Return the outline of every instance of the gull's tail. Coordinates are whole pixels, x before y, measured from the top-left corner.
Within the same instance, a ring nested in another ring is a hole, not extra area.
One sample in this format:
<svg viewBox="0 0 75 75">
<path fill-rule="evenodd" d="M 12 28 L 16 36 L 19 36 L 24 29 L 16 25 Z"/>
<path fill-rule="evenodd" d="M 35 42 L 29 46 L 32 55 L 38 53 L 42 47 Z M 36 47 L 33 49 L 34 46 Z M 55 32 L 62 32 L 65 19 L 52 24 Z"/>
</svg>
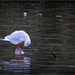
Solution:
<svg viewBox="0 0 75 75">
<path fill-rule="evenodd" d="M 0 37 L 0 40 L 3 41 L 7 41 L 9 40 L 4 37 Z"/>
</svg>

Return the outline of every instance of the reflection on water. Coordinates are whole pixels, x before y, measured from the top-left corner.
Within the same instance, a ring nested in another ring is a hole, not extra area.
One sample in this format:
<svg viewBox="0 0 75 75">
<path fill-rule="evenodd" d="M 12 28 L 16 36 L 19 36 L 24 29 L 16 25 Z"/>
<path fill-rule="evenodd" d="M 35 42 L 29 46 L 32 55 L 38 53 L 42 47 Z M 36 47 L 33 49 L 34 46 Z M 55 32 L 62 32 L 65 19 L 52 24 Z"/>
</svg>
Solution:
<svg viewBox="0 0 75 75">
<path fill-rule="evenodd" d="M 30 58 L 29 57 L 25 57 L 24 60 L 11 60 L 8 62 L 6 61 L 2 63 L 4 63 L 3 70 L 15 73 L 19 72 L 17 73 L 30 73 L 30 64 L 31 66 L 30 62 Z"/>
<path fill-rule="evenodd" d="M 54 74 L 52 75 L 59 74 L 74 74 L 75 72 L 75 43 L 74 39 L 75 35 L 75 20 L 74 22 L 75 16 L 74 18 L 75 4 L 72 2 L 36 2 L 31 1 L 33 2 L 0 2 L 0 37 L 3 37 L 11 33 L 16 30 L 24 30 L 30 35 L 32 42 L 32 44 L 24 49 L 21 49 L 25 52 L 26 58 L 23 60 L 17 60 L 18 63 L 16 63 L 15 56 L 14 51 L 15 53 L 15 46 L 7 42 L 0 41 L 0 66 L 1 68 L 0 73 L 9 73 L 7 72 L 16 73 L 34 74 Z M 55 59 L 50 50 L 50 49 L 54 49 L 53 50 L 59 59 L 60 60 L 55 60 Z M 28 13 L 26 14 L 28 15 L 24 16 L 24 12 Z M 19 46 L 23 47 L 23 43 Z"/>
</svg>

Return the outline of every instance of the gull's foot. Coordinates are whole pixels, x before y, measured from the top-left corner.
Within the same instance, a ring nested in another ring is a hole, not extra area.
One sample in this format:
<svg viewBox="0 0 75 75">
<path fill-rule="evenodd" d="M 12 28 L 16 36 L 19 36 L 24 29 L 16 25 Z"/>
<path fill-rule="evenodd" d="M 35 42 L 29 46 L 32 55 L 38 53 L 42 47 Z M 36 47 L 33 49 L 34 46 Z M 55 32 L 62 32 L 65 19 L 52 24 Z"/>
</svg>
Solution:
<svg viewBox="0 0 75 75">
<path fill-rule="evenodd" d="M 22 52 L 21 50 L 21 54 L 24 54 L 23 50 Z"/>
</svg>

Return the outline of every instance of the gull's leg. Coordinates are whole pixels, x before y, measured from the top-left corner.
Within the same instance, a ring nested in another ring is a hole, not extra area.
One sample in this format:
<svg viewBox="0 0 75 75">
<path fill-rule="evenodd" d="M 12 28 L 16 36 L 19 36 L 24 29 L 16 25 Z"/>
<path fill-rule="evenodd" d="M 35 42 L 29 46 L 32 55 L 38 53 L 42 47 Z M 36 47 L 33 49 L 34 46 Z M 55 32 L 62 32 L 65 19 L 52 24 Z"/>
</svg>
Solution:
<svg viewBox="0 0 75 75">
<path fill-rule="evenodd" d="M 20 45 L 18 44 L 17 43 L 16 47 L 19 51 L 23 51 L 20 49 Z M 20 58 L 20 54 L 17 54 L 16 56 L 16 60 L 19 60 Z"/>
<path fill-rule="evenodd" d="M 18 50 L 21 50 L 19 51 L 23 52 L 20 48 L 20 44 L 17 44 L 16 46 Z M 24 59 L 25 57 L 25 52 L 23 55 Z M 20 57 L 20 54 L 19 55 Z M 18 59 L 19 61 L 19 58 Z"/>
<path fill-rule="evenodd" d="M 18 43 L 16 46 L 18 50 L 23 51 L 20 49 L 20 45 Z"/>
<path fill-rule="evenodd" d="M 17 54 L 16 56 L 16 60 L 19 60 L 20 54 Z"/>
<path fill-rule="evenodd" d="M 20 58 L 20 54 L 17 54 L 16 56 L 16 60 L 19 60 Z M 16 61 L 16 63 L 19 63 L 19 61 Z"/>
</svg>

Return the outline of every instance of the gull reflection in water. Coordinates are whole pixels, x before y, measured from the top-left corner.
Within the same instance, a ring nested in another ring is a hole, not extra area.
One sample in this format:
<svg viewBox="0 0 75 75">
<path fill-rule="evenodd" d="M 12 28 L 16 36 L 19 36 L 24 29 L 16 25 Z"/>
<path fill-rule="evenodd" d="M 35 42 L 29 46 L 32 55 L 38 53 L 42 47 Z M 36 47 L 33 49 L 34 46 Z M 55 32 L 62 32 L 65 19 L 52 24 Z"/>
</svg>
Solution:
<svg viewBox="0 0 75 75">
<path fill-rule="evenodd" d="M 30 62 L 30 58 L 28 57 L 26 57 L 22 60 L 15 60 L 13 59 L 8 62 L 4 62 L 3 70 L 15 73 L 29 73 L 30 71 L 30 67 L 31 63 Z M 16 61 L 19 61 L 19 63 L 16 63 Z"/>
<path fill-rule="evenodd" d="M 8 62 L 4 61 L 6 62 L 2 62 L 4 63 L 3 70 L 15 73 L 29 73 L 30 71 L 30 65 L 31 65 L 30 61 L 30 57 L 25 57 L 22 59 L 18 59 L 20 60 L 13 59 Z"/>
<path fill-rule="evenodd" d="M 16 48 L 15 53 L 16 59 L 16 63 L 17 63 L 21 62 L 20 61 L 19 62 L 20 58 L 24 58 L 25 60 L 25 53 L 24 52 L 19 50 Z"/>
</svg>

